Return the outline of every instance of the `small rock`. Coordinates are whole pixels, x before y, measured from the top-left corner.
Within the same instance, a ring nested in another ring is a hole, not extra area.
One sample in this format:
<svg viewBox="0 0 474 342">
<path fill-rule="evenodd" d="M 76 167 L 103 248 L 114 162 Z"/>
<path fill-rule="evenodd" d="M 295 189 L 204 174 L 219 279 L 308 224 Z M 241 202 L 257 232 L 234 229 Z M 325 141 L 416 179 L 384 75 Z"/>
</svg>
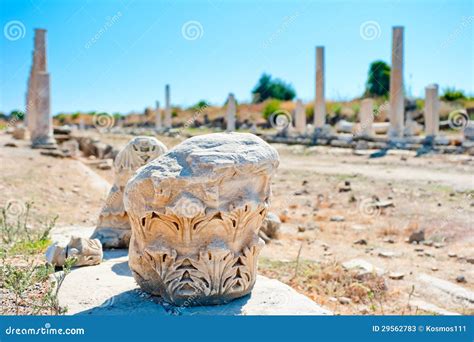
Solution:
<svg viewBox="0 0 474 342">
<path fill-rule="evenodd" d="M 341 192 L 347 192 L 351 191 L 351 186 L 350 182 L 346 180 L 338 185 L 338 191 Z"/>
<path fill-rule="evenodd" d="M 15 148 L 19 146 L 18 145 L 12 142 L 8 142 L 7 144 L 6 142 L 4 146 L 7 147 L 11 147 Z"/>
<path fill-rule="evenodd" d="M 465 259 L 467 260 L 466 261 L 471 264 L 474 264 L 474 258 L 470 257 Z"/>
<path fill-rule="evenodd" d="M 398 272 L 390 272 L 392 273 L 388 273 L 390 274 L 388 275 L 390 279 L 396 280 L 400 280 L 404 278 L 404 273 Z"/>
<path fill-rule="evenodd" d="M 466 278 L 462 275 L 460 275 L 456 277 L 456 282 L 461 283 L 465 283 L 467 282 Z"/>
<path fill-rule="evenodd" d="M 378 208 L 381 208 L 394 207 L 394 205 L 393 201 L 389 200 L 385 200 L 383 201 L 377 201 L 373 204 Z"/>
<path fill-rule="evenodd" d="M 435 272 L 439 270 L 436 266 L 432 266 L 434 267 L 431 267 L 431 270 Z"/>
<path fill-rule="evenodd" d="M 422 248 L 418 247 L 414 249 L 414 251 L 418 252 L 422 252 L 425 250 Z"/>
<path fill-rule="evenodd" d="M 335 222 L 343 222 L 345 221 L 345 217 L 343 216 L 332 216 L 330 219 L 330 221 Z"/>
<path fill-rule="evenodd" d="M 306 225 L 306 229 L 309 231 L 318 230 L 321 228 L 316 224 L 317 223 L 311 222 Z"/>
<path fill-rule="evenodd" d="M 448 252 L 448 257 L 453 258 L 457 257 L 457 254 L 453 252 Z"/>
<path fill-rule="evenodd" d="M 103 170 L 108 170 L 112 169 L 112 165 L 111 165 L 108 163 L 101 163 L 103 164 L 99 164 L 97 167 L 98 169 Z"/>
<path fill-rule="evenodd" d="M 361 225 L 359 225 L 355 224 L 351 226 L 352 229 L 358 231 L 365 231 L 366 229 L 366 227 Z"/>
<path fill-rule="evenodd" d="M 358 239 L 360 240 L 356 240 L 354 243 L 354 244 L 361 245 L 367 245 L 367 240 L 363 239 Z"/>
<path fill-rule="evenodd" d="M 420 230 L 413 232 L 409 237 L 409 243 L 415 242 L 419 243 L 425 240 L 425 235 L 424 230 Z"/>
<path fill-rule="evenodd" d="M 264 220 L 260 229 L 260 232 L 262 232 L 270 239 L 276 239 L 278 236 L 279 231 L 281 226 L 281 222 L 280 218 L 276 214 L 272 212 L 268 212 Z"/>
<path fill-rule="evenodd" d="M 340 304 L 346 305 L 351 303 L 351 299 L 346 297 L 339 297 L 338 300 Z"/>
<path fill-rule="evenodd" d="M 423 244 L 426 246 L 430 246 L 429 247 L 433 246 L 433 241 L 431 240 L 425 240 L 424 242 L 423 240 Z"/>
<path fill-rule="evenodd" d="M 300 225 L 300 226 L 297 227 L 299 233 L 300 232 L 301 233 L 306 231 L 306 227 Z"/>
<path fill-rule="evenodd" d="M 424 255 L 428 257 L 433 257 L 434 255 L 430 252 L 426 251 L 425 253 L 424 251 Z"/>
<path fill-rule="evenodd" d="M 394 252 L 390 251 L 379 251 L 378 254 L 378 256 L 386 258 L 391 258 L 396 256 L 398 255 Z"/>
<path fill-rule="evenodd" d="M 391 238 L 387 238 L 389 237 L 385 238 L 384 238 L 383 242 L 384 240 L 384 242 L 392 244 L 396 242 Z"/>
<path fill-rule="evenodd" d="M 434 247 L 438 249 L 443 247 L 445 246 L 444 244 L 440 242 L 437 242 L 433 244 Z"/>
</svg>

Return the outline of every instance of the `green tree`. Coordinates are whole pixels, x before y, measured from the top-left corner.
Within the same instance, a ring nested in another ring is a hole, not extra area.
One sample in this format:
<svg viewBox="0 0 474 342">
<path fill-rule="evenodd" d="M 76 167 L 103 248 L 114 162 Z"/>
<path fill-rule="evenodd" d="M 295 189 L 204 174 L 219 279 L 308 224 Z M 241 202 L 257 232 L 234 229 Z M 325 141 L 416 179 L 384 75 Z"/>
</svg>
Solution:
<svg viewBox="0 0 474 342">
<path fill-rule="evenodd" d="M 365 95 L 368 96 L 378 97 L 381 96 L 387 96 L 389 92 L 390 80 L 390 66 L 383 61 L 376 61 L 370 64 L 366 86 Z"/>
<path fill-rule="evenodd" d="M 24 117 L 24 112 L 23 112 L 19 110 L 12 110 L 10 113 L 10 119 L 22 120 Z"/>
<path fill-rule="evenodd" d="M 291 85 L 286 83 L 279 79 L 272 79 L 271 75 L 263 73 L 257 84 L 252 91 L 253 99 L 253 103 L 259 103 L 271 98 L 285 101 L 289 100 L 293 100 L 296 95 L 296 93 L 294 89 Z"/>
</svg>

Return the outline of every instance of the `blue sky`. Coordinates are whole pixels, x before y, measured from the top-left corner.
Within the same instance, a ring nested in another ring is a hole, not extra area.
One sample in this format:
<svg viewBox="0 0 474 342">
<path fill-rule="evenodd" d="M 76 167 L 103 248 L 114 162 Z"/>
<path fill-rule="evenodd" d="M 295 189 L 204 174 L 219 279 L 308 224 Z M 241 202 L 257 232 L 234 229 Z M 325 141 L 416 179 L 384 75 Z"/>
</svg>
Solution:
<svg viewBox="0 0 474 342">
<path fill-rule="evenodd" d="M 198 1 L 107 0 L 0 0 L 0 87 L 0 112 L 23 109 L 27 78 L 31 62 L 34 28 L 48 29 L 48 65 L 51 76 L 52 113 L 82 111 L 130 112 L 143 110 L 147 106 L 153 106 L 156 100 L 164 103 L 164 86 L 170 83 L 172 104 L 188 106 L 202 99 L 221 105 L 229 92 L 234 92 L 238 101 L 250 101 L 250 92 L 263 71 L 293 84 L 299 97 L 308 102 L 314 97 L 315 46 L 324 44 L 326 52 L 326 94 L 329 99 L 342 100 L 359 96 L 363 92 L 369 63 L 378 59 L 390 62 L 391 26 L 405 25 L 405 77 L 406 91 L 413 96 L 423 96 L 425 84 L 437 83 L 443 88 L 453 86 L 474 95 L 474 0 L 314 1 L 236 1 L 210 0 Z M 12 21 L 20 22 L 20 36 L 5 32 Z"/>
</svg>

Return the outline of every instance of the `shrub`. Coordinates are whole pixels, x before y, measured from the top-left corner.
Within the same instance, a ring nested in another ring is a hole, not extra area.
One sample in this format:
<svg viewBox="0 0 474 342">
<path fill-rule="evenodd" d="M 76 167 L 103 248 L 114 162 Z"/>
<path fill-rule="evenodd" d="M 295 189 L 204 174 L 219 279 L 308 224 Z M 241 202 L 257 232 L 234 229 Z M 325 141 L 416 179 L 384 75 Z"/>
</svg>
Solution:
<svg viewBox="0 0 474 342">
<path fill-rule="evenodd" d="M 271 99 L 273 100 L 269 100 L 267 104 L 265 106 L 263 112 L 263 117 L 268 120 L 272 114 L 280 110 L 281 101 L 280 101 L 276 99 Z"/>
<path fill-rule="evenodd" d="M 449 87 L 445 89 L 442 96 L 441 97 L 443 100 L 451 102 L 452 101 L 463 100 L 467 98 L 462 90 L 456 90 L 454 87 L 452 88 Z"/>
</svg>

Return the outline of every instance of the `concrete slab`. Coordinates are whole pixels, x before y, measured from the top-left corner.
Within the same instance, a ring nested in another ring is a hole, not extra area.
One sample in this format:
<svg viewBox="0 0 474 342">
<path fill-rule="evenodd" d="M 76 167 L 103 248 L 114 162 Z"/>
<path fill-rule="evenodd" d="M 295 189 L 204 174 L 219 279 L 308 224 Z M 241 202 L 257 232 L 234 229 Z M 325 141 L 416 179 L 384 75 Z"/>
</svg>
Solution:
<svg viewBox="0 0 474 342">
<path fill-rule="evenodd" d="M 142 292 L 132 277 L 128 264 L 127 250 L 115 250 L 104 252 L 104 261 L 101 265 L 78 268 L 74 269 L 66 278 L 59 292 L 59 304 L 68 308 L 67 314 L 76 315 L 125 315 L 142 314 L 165 315 L 331 315 L 331 312 L 319 306 L 307 297 L 298 293 L 290 287 L 276 280 L 258 276 L 255 287 L 250 295 L 233 301 L 225 305 L 197 307 L 175 307 L 162 301 L 160 297 L 155 297 Z"/>
</svg>

